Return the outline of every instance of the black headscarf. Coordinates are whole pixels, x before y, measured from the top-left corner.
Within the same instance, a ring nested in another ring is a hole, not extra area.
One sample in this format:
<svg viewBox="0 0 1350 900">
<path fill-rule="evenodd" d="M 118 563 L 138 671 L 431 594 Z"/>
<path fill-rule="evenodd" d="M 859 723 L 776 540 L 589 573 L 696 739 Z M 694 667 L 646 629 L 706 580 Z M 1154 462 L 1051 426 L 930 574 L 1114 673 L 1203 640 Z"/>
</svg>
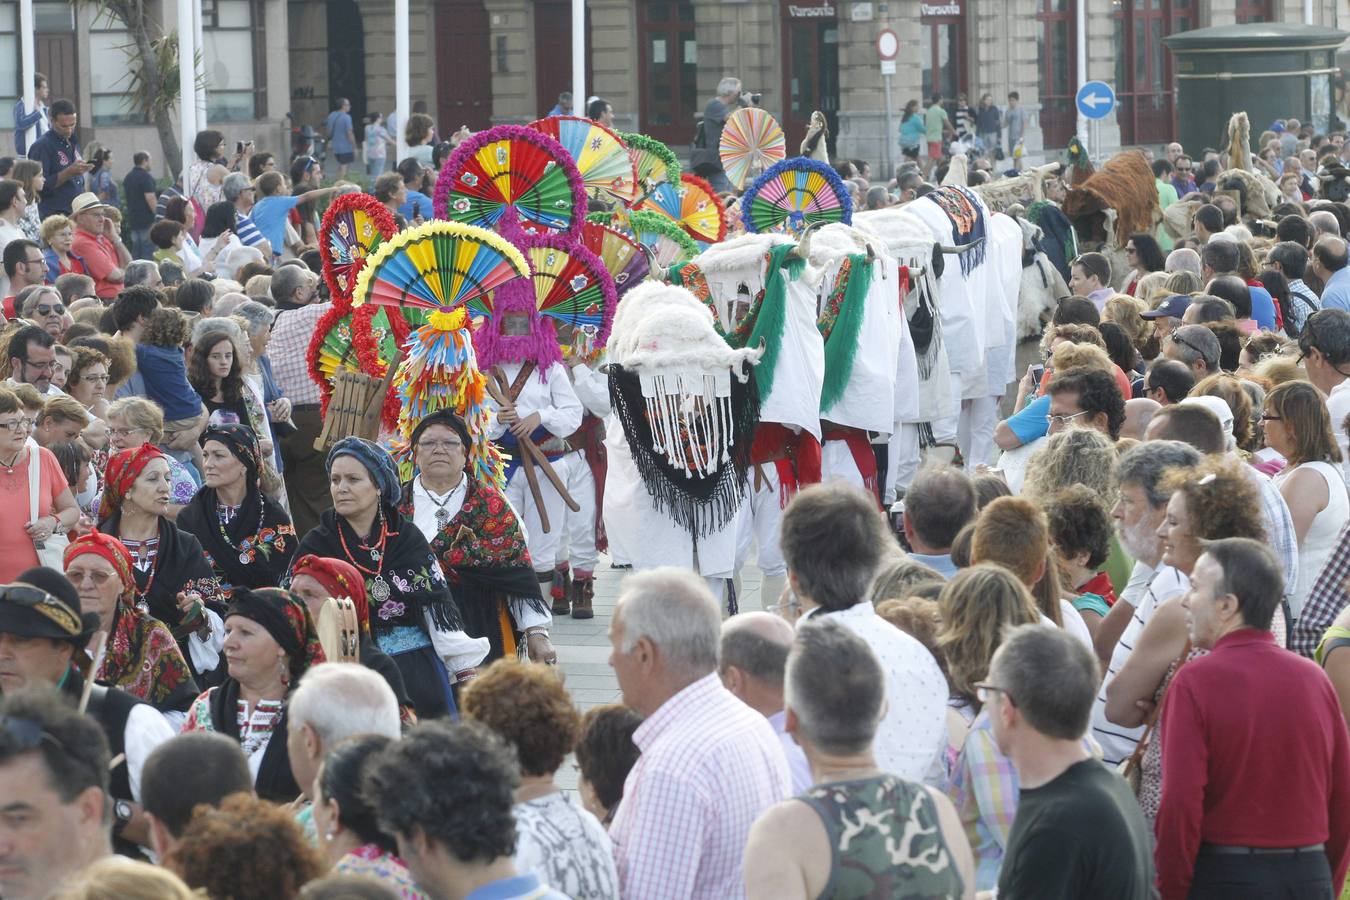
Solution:
<svg viewBox="0 0 1350 900">
<path fill-rule="evenodd" d="M 198 538 L 224 590 L 277 586 L 288 570 L 298 542 L 290 519 L 285 510 L 263 493 L 261 485 L 261 454 L 256 436 L 248 425 L 225 424 L 209 427 L 201 438 L 202 446 L 211 440 L 220 443 L 243 464 L 248 487 L 241 505 L 227 524 L 220 522 L 218 495 L 214 489 L 204 486 L 178 516 L 177 525 Z"/>
</svg>

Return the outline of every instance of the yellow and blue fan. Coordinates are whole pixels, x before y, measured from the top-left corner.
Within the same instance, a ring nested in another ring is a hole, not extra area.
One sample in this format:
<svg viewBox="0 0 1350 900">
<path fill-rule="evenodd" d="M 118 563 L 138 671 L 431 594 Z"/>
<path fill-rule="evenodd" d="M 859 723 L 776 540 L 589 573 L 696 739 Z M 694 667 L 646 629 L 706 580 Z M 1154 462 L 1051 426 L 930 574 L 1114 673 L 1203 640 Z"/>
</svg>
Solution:
<svg viewBox="0 0 1350 900">
<path fill-rule="evenodd" d="M 633 202 L 642 191 L 635 162 L 621 138 L 614 132 L 591 119 L 569 116 L 552 116 L 531 123 L 529 127 L 553 138 L 570 154 L 576 165 L 588 194 L 593 195 L 602 193 L 625 203 Z"/>
</svg>

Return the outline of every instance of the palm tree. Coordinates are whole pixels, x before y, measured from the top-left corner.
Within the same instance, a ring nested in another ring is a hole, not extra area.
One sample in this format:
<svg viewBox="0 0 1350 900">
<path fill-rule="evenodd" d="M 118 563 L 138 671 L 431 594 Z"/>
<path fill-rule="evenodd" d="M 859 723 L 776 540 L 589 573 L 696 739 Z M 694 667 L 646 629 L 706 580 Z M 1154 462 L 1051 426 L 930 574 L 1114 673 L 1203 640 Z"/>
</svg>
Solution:
<svg viewBox="0 0 1350 900">
<path fill-rule="evenodd" d="M 124 46 L 131 63 L 126 77 L 126 105 L 156 127 L 161 146 L 161 158 L 167 161 L 175 180 L 181 167 L 182 152 L 172 115 L 179 103 L 180 86 L 178 37 L 176 33 L 165 33 L 162 25 L 153 15 L 146 0 L 76 0 L 101 15 L 119 21 L 131 35 L 131 43 Z"/>
</svg>

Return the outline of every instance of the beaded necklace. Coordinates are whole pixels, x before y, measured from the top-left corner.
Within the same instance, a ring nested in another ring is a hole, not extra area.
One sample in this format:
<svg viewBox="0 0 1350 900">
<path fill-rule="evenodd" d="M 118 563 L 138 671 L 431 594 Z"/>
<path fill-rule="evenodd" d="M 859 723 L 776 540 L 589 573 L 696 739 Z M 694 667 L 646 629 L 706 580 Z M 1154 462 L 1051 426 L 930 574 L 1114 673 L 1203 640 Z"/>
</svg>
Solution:
<svg viewBox="0 0 1350 900">
<path fill-rule="evenodd" d="M 380 572 L 379 565 L 383 557 L 388 535 L 388 529 L 383 514 L 383 510 L 380 510 L 380 532 L 378 540 L 374 548 L 367 543 L 359 543 L 359 548 L 367 552 L 375 565 L 375 569 L 366 568 L 356 561 L 346 542 L 342 521 L 337 522 L 340 542 L 347 560 L 360 571 L 375 578 L 369 589 L 370 598 L 378 604 L 383 604 L 389 597 L 392 591 Z"/>
</svg>

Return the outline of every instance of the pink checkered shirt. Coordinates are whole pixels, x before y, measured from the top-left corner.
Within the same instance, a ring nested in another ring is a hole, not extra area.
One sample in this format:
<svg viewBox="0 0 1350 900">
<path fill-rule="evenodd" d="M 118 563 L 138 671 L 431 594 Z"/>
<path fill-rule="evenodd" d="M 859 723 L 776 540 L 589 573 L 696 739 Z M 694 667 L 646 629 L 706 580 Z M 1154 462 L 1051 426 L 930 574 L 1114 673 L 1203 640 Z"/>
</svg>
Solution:
<svg viewBox="0 0 1350 900">
<path fill-rule="evenodd" d="M 753 822 L 768 807 L 791 796 L 791 776 L 781 745 L 767 719 L 735 698 L 712 673 L 680 691 L 643 722 L 633 734 L 641 755 L 626 780 L 624 795 L 611 829 L 623 897 L 638 900 L 669 898 L 719 900 L 744 897 L 743 860 L 746 841 Z"/>
<path fill-rule="evenodd" d="M 283 310 L 276 317 L 274 328 L 267 345 L 267 354 L 272 364 L 274 377 L 283 394 L 295 405 L 318 405 L 321 398 L 318 385 L 311 379 L 308 369 L 308 348 L 318 321 L 332 307 L 330 302 L 310 304 L 300 308 Z"/>
</svg>

